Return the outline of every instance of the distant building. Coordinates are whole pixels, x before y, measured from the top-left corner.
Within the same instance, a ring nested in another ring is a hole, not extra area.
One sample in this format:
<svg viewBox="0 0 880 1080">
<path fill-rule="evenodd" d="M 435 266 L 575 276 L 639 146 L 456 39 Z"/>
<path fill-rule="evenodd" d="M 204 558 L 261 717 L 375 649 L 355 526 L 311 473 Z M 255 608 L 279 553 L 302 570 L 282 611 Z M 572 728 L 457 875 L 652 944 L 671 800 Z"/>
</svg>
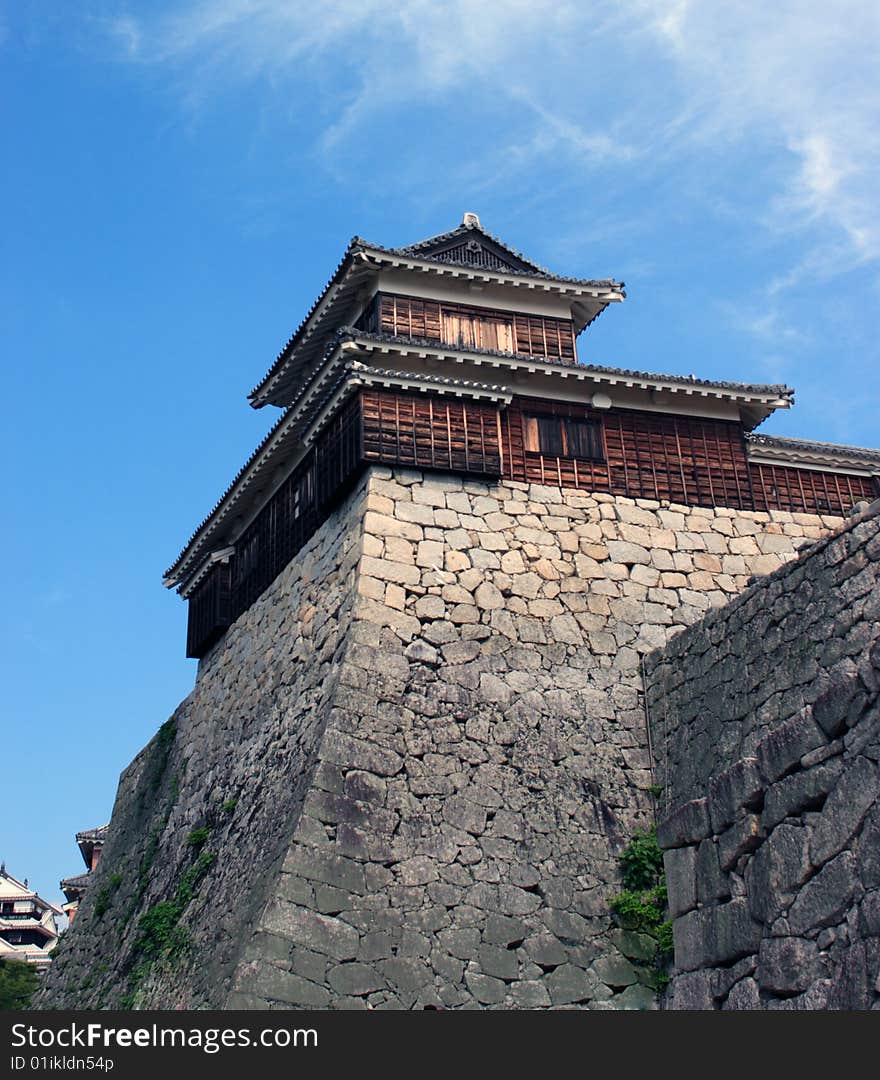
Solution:
<svg viewBox="0 0 880 1080">
<path fill-rule="evenodd" d="M 0 868 L 0 958 L 26 961 L 40 968 L 46 968 L 51 960 L 51 953 L 57 944 L 59 935 L 55 917 L 62 915 L 61 910 L 38 896 L 28 885 L 27 879 L 20 881 L 9 874 L 4 864 Z"/>
<path fill-rule="evenodd" d="M 85 873 L 64 879 L 59 883 L 67 901 L 63 906 L 63 912 L 68 915 L 69 924 L 72 924 L 84 892 L 90 880 L 90 875 L 98 865 L 106 837 L 108 826 L 104 825 L 93 829 L 81 831 L 76 834 L 76 840 L 87 868 Z"/>
</svg>

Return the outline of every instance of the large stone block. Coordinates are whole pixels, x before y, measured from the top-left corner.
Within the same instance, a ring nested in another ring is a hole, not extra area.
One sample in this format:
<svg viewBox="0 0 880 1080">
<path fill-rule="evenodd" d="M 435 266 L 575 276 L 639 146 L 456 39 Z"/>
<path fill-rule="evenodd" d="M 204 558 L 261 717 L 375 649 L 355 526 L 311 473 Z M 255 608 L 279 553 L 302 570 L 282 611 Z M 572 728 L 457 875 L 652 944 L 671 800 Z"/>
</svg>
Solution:
<svg viewBox="0 0 880 1080">
<path fill-rule="evenodd" d="M 809 877 L 811 870 L 809 855 L 810 832 L 808 828 L 798 825 L 781 824 L 771 834 L 753 856 L 746 870 L 746 881 L 750 906 L 753 916 L 767 924 L 772 923 L 785 909 L 793 899 L 799 888 Z"/>
<path fill-rule="evenodd" d="M 827 741 L 824 733 L 812 718 L 810 709 L 806 708 L 771 732 L 757 745 L 756 754 L 762 776 L 769 783 L 776 781 L 798 765 L 802 756 L 822 745 Z"/>
<path fill-rule="evenodd" d="M 793 933 L 800 934 L 826 926 L 835 925 L 847 911 L 856 897 L 857 885 L 855 859 L 851 852 L 844 851 L 828 863 L 802 888 L 793 902 L 788 913 L 788 921 Z"/>
<path fill-rule="evenodd" d="M 842 761 L 838 758 L 827 763 L 793 773 L 767 788 L 762 816 L 762 825 L 768 830 L 773 828 L 787 817 L 800 815 L 803 811 L 817 809 L 823 804 L 828 794 L 835 785 L 842 770 Z"/>
<path fill-rule="evenodd" d="M 794 937 L 764 938 L 759 947 L 757 977 L 761 989 L 777 995 L 788 996 L 804 991 L 812 984 L 819 970 L 818 959 L 818 949 L 815 941 Z"/>
<path fill-rule="evenodd" d="M 710 779 L 708 787 L 708 805 L 713 829 L 717 835 L 734 822 L 744 808 L 751 809 L 760 804 L 763 793 L 763 783 L 756 758 L 750 757 L 740 760 Z"/>
<path fill-rule="evenodd" d="M 821 814 L 814 824 L 809 856 L 815 866 L 820 866 L 850 844 L 868 811 L 880 798 L 877 766 L 866 758 L 858 757 L 848 765 L 828 797 Z"/>
<path fill-rule="evenodd" d="M 697 906 L 697 851 L 693 846 L 668 850 L 664 855 L 664 865 L 670 918 L 674 919 Z"/>
<path fill-rule="evenodd" d="M 711 834 L 711 827 L 708 809 L 708 799 L 703 798 L 690 801 L 679 806 L 664 820 L 658 825 L 657 838 L 659 846 L 665 850 L 696 843 Z"/>
<path fill-rule="evenodd" d="M 834 672 L 829 683 L 813 704 L 813 718 L 829 738 L 835 738 L 845 727 L 850 704 L 860 689 L 857 675 L 842 671 Z"/>
</svg>

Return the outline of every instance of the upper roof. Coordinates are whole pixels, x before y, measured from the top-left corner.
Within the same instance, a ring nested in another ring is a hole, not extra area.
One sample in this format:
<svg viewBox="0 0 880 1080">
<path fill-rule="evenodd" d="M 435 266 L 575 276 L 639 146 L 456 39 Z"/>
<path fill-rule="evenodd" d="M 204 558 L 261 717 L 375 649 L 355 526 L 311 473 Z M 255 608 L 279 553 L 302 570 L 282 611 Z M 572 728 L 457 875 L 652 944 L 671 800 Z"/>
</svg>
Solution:
<svg viewBox="0 0 880 1080">
<path fill-rule="evenodd" d="M 465 214 L 462 224 L 455 229 L 405 247 L 391 248 L 371 243 L 355 235 L 331 277 L 262 380 L 247 395 L 254 409 L 269 404 L 287 407 L 303 375 L 321 355 L 330 337 L 340 325 L 354 321 L 362 301 L 364 283 L 382 268 L 405 268 L 420 274 L 429 273 L 533 290 L 539 282 L 543 290 L 564 294 L 579 304 L 578 330 L 593 321 L 609 303 L 624 299 L 624 284 L 610 279 L 582 279 L 553 275 L 482 228 L 476 214 Z"/>
<path fill-rule="evenodd" d="M 109 826 L 110 825 L 106 824 L 95 828 L 81 831 L 76 834 L 76 840 L 87 868 L 91 866 L 91 861 L 93 852 L 96 847 L 102 847 L 106 839 Z"/>
</svg>

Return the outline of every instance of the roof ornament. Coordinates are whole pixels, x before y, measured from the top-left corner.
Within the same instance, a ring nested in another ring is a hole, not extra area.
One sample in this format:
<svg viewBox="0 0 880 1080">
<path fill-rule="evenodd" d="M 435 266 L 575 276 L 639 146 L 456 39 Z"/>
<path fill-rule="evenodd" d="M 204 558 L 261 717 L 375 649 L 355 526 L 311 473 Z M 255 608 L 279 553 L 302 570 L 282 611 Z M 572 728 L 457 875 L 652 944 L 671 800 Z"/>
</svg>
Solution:
<svg viewBox="0 0 880 1080">
<path fill-rule="evenodd" d="M 471 212 L 465 212 L 462 221 L 462 225 L 466 227 L 474 227 L 481 228 L 479 216 L 475 213 Z"/>
</svg>

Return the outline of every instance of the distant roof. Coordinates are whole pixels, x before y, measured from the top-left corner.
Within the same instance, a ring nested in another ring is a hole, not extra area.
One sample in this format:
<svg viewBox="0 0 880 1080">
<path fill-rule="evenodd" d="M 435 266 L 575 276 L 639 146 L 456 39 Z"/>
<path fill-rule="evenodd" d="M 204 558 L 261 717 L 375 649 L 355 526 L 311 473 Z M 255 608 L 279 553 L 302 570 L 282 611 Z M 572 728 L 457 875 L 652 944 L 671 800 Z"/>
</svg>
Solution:
<svg viewBox="0 0 880 1080">
<path fill-rule="evenodd" d="M 100 842 L 105 840 L 108 833 L 109 823 L 95 828 L 81 831 L 76 834 L 76 840 L 78 844 L 84 841 Z"/>
<path fill-rule="evenodd" d="M 880 449 L 869 448 L 764 434 L 748 433 L 746 437 L 750 450 L 750 456 L 756 459 L 764 457 L 806 464 L 823 462 L 832 465 L 844 465 L 875 473 L 880 472 Z"/>
<path fill-rule="evenodd" d="M 61 880 L 60 887 L 69 903 L 79 900 L 81 896 L 91 881 L 91 874 L 87 872 L 81 874 L 72 876 Z"/>
</svg>

